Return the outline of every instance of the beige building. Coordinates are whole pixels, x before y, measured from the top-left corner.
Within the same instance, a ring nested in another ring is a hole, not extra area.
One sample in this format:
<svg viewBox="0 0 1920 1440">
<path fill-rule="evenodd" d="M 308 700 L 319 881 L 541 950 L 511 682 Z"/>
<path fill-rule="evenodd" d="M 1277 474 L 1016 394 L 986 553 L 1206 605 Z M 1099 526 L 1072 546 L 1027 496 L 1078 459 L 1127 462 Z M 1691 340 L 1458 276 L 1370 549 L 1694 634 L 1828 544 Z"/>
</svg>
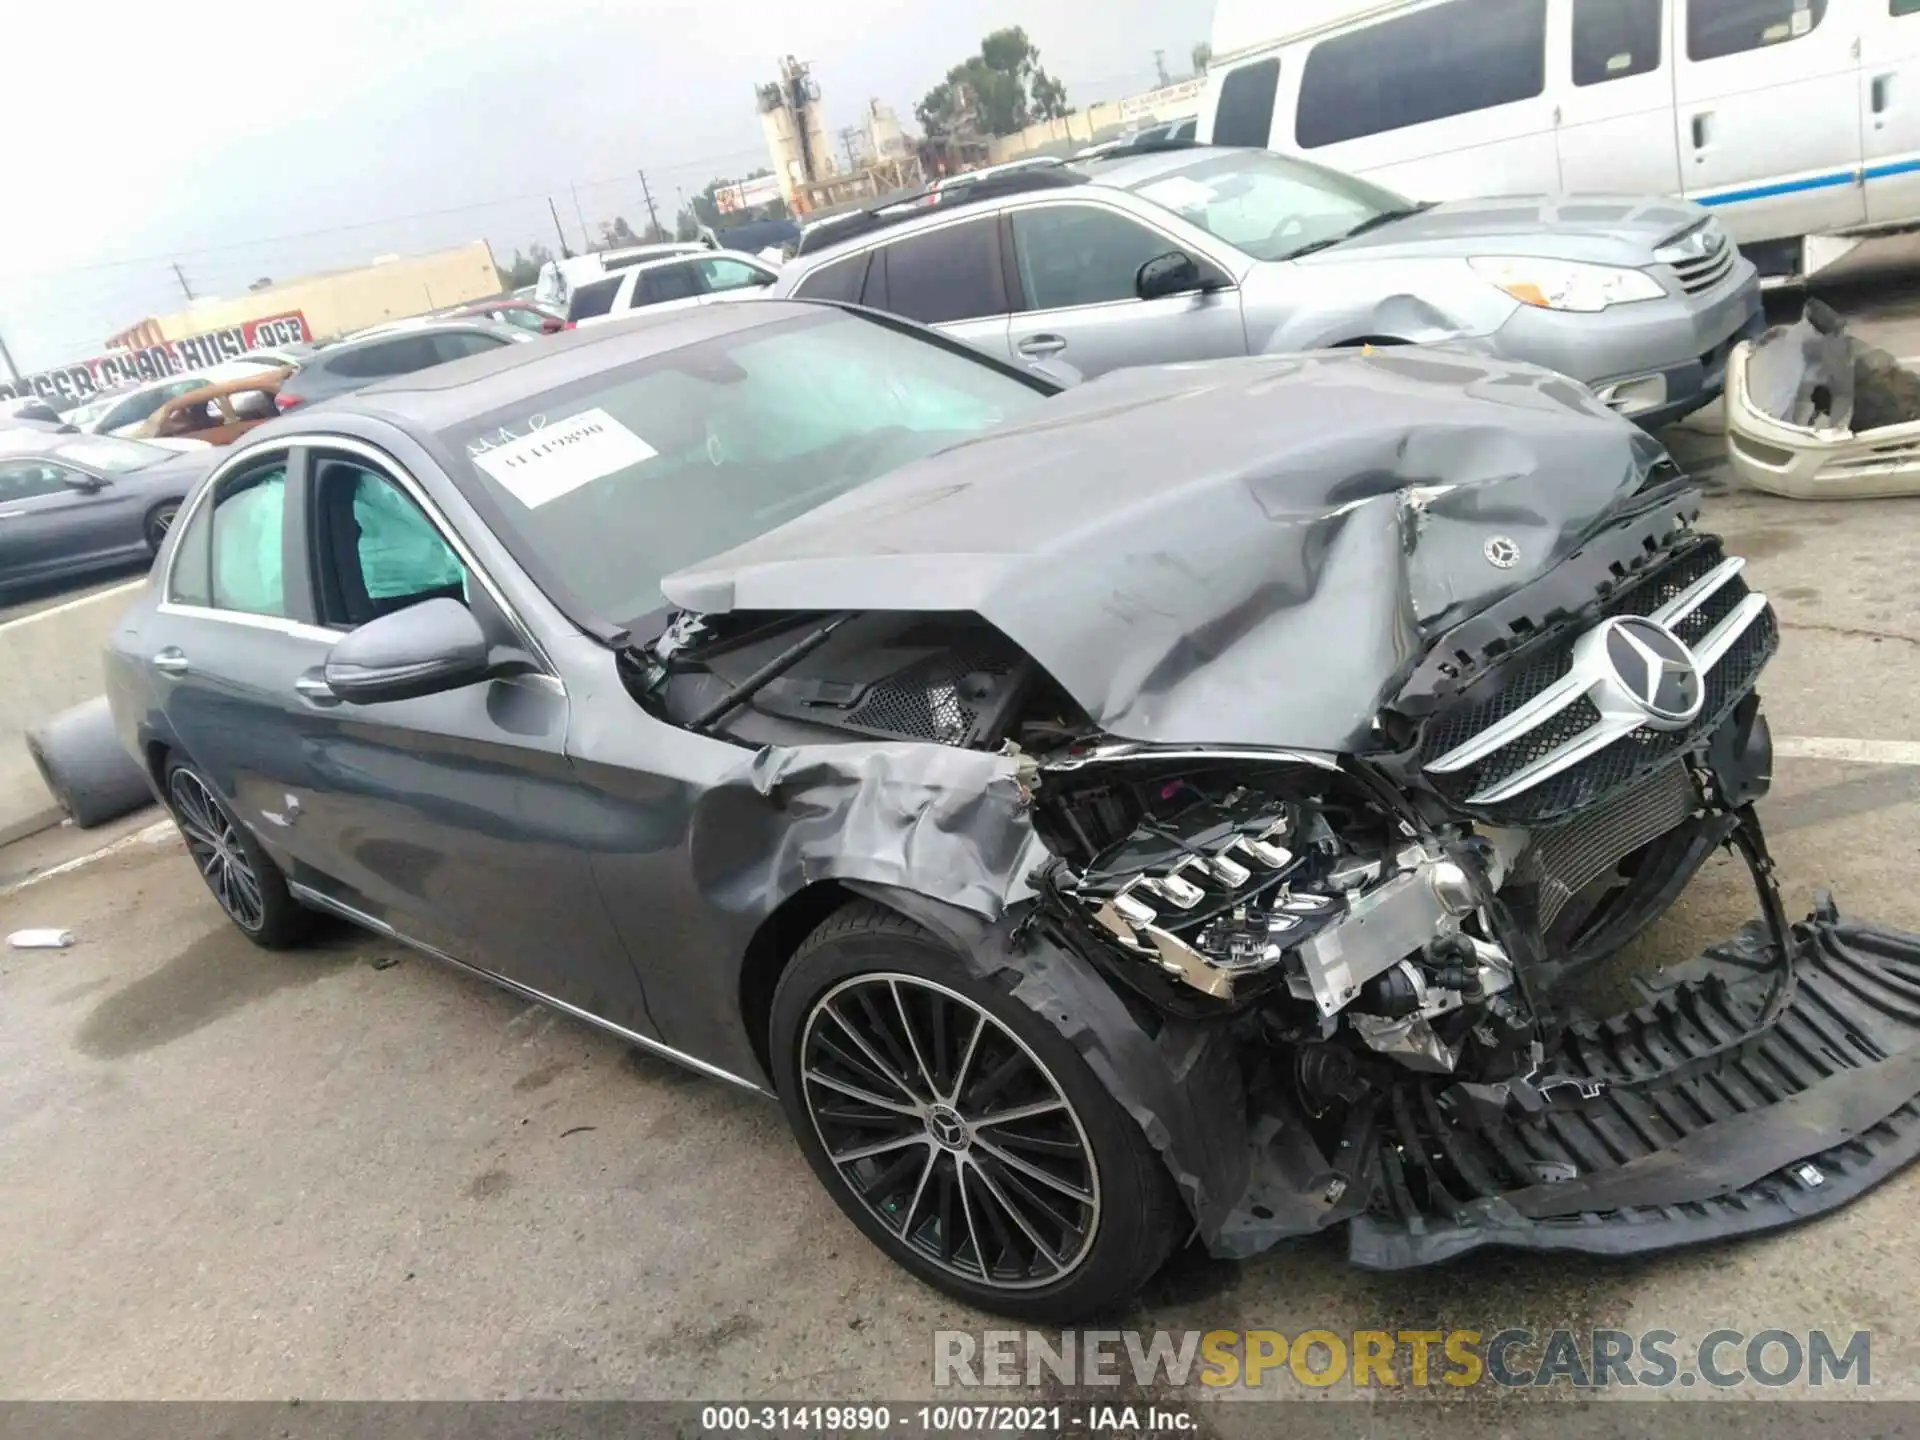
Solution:
<svg viewBox="0 0 1920 1440">
<path fill-rule="evenodd" d="M 272 286 L 229 299 L 207 298 L 180 312 L 148 319 L 107 340 L 110 348 L 138 348 L 223 329 L 265 317 L 300 311 L 315 339 L 330 338 L 379 323 L 499 294 L 502 281 L 487 242 L 477 240 L 461 247 L 415 256 L 388 257 L 362 268 L 320 274 Z"/>
</svg>

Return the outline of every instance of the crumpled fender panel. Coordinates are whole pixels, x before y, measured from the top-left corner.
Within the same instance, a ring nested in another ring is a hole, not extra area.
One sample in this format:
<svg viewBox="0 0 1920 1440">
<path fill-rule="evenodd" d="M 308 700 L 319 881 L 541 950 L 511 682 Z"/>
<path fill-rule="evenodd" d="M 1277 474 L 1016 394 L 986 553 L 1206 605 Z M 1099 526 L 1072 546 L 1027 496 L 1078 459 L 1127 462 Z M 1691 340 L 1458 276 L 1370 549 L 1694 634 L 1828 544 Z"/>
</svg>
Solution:
<svg viewBox="0 0 1920 1440">
<path fill-rule="evenodd" d="M 1794 927 L 1796 989 L 1776 1024 L 1703 1073 L 1674 1082 L 1654 1078 L 1731 1039 L 1755 1023 L 1775 974 L 1761 924 L 1642 987 L 1648 1002 L 1634 1011 L 1567 1028 L 1547 1070 L 1610 1082 L 1595 1099 L 1573 1099 L 1563 1090 L 1541 1115 L 1487 1120 L 1444 1099 L 1446 1080 L 1408 1078 L 1387 1097 L 1371 1161 L 1370 1203 L 1350 1227 L 1350 1259 L 1366 1269 L 1399 1269 L 1437 1262 L 1489 1245 L 1606 1254 L 1637 1253 L 1778 1228 L 1845 1205 L 1920 1155 L 1920 937 L 1842 918 L 1824 895 L 1811 918 Z"/>
</svg>

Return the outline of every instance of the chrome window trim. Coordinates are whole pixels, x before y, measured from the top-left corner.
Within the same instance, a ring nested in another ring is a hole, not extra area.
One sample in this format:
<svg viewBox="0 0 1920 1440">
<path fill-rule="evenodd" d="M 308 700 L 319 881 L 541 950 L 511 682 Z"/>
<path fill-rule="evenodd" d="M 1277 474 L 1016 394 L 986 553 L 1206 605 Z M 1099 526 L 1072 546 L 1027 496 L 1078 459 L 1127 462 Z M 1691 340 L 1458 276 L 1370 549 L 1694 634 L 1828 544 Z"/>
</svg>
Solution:
<svg viewBox="0 0 1920 1440">
<path fill-rule="evenodd" d="M 215 607 L 163 599 L 156 609 L 159 614 L 181 618 L 222 621 L 252 628 L 272 631 L 296 638 L 315 641 L 331 645 L 342 637 L 339 632 L 282 617 L 219 609 Z"/>
<path fill-rule="evenodd" d="M 308 885 L 290 880 L 287 888 L 299 901 L 322 908 L 385 938 L 389 938 L 440 961 L 477 976 L 508 991 L 600 1028 L 627 1042 L 657 1054 L 711 1078 L 723 1080 L 761 1096 L 769 1093 L 756 1083 L 570 1003 L 488 969 L 463 960 L 400 932 L 395 927 Z"/>
</svg>

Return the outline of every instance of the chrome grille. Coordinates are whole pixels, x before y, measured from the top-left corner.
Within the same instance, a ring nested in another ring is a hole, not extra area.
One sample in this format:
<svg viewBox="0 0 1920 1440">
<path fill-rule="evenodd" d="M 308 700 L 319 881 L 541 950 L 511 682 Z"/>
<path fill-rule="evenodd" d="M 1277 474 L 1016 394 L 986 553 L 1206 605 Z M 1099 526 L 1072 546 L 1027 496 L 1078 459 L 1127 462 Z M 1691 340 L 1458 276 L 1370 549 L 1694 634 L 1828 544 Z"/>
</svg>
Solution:
<svg viewBox="0 0 1920 1440">
<path fill-rule="evenodd" d="M 1749 591 L 1742 576 L 1744 560 L 1725 558 L 1715 540 L 1685 551 L 1606 605 L 1588 626 L 1563 632 L 1486 677 L 1427 723 L 1418 754 L 1430 783 L 1451 802 L 1501 823 L 1538 825 L 1560 819 L 1638 782 L 1703 739 L 1752 685 L 1777 644 L 1777 625 L 1764 595 Z M 1697 714 L 1689 721 L 1656 728 L 1644 712 L 1616 705 L 1583 657 L 1606 618 L 1639 615 L 1662 624 L 1691 651 L 1704 691 Z"/>
</svg>

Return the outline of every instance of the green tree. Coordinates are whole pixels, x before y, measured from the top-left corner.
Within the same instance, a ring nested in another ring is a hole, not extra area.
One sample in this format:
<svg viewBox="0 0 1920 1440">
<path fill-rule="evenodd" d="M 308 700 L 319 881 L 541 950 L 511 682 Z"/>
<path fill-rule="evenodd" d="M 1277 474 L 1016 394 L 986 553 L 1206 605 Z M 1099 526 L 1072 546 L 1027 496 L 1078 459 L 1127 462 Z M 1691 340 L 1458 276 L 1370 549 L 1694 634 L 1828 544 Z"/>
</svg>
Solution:
<svg viewBox="0 0 1920 1440">
<path fill-rule="evenodd" d="M 916 115 L 930 138 L 946 138 L 971 132 L 992 136 L 1012 135 L 1037 119 L 1054 119 L 1071 113 L 1063 83 L 1042 69 L 1039 54 L 1021 26 L 998 29 L 982 39 L 980 52 L 950 69 L 944 81 L 930 90 L 916 107 Z"/>
<path fill-rule="evenodd" d="M 535 284 L 543 266 L 553 258 L 552 252 L 542 244 L 535 241 L 524 255 L 517 247 L 512 262 L 507 267 L 499 267 L 502 290 L 514 290 Z"/>
<path fill-rule="evenodd" d="M 1207 42 L 1203 41 L 1195 44 L 1191 52 L 1191 57 L 1193 72 L 1196 76 L 1205 74 L 1209 67 L 1212 56 L 1211 45 Z"/>
<path fill-rule="evenodd" d="M 642 242 L 639 237 L 633 232 L 624 217 L 617 216 L 610 222 L 601 222 L 600 233 L 596 249 L 603 250 L 634 245 Z"/>
</svg>

